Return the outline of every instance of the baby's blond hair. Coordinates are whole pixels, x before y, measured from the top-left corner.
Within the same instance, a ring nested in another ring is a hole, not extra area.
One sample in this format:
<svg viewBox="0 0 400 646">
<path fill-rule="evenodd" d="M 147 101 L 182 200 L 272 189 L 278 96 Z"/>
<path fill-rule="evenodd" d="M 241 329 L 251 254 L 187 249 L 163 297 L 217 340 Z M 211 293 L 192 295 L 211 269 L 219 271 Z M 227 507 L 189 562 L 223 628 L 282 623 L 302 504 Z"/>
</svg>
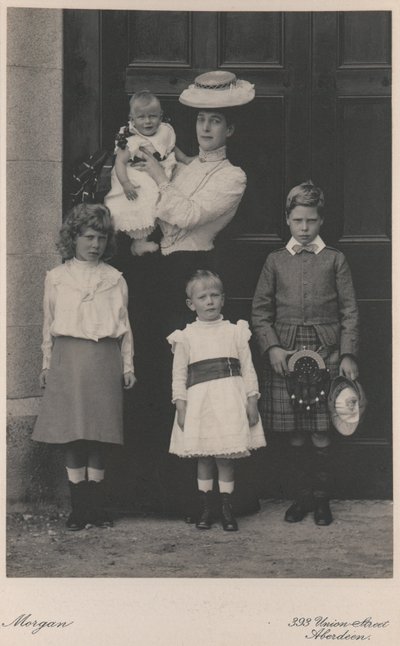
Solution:
<svg viewBox="0 0 400 646">
<path fill-rule="evenodd" d="M 153 101 L 157 101 L 161 108 L 160 102 L 157 96 L 152 93 L 148 90 L 141 90 L 132 95 L 129 101 L 131 112 L 134 108 L 135 104 L 140 104 L 144 106 L 148 105 Z"/>
</svg>

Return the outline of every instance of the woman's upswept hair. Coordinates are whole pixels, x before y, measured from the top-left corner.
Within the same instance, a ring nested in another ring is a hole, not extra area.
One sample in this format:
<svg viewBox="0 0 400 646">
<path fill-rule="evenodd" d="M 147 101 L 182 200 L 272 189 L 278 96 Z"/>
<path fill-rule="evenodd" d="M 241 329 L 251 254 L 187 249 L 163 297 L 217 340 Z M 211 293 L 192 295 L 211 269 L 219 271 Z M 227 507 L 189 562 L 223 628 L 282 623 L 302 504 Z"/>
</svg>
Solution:
<svg viewBox="0 0 400 646">
<path fill-rule="evenodd" d="M 197 269 L 188 280 L 186 284 L 186 294 L 188 298 L 191 298 L 194 284 L 197 282 L 204 282 L 208 284 L 212 284 L 216 285 L 222 294 L 223 290 L 223 284 L 219 275 L 209 270 Z"/>
<path fill-rule="evenodd" d="M 109 209 L 102 204 L 96 204 L 82 203 L 73 207 L 67 216 L 61 228 L 58 241 L 56 246 L 63 259 L 66 260 L 73 258 L 75 254 L 76 244 L 77 237 L 83 233 L 87 228 L 91 228 L 106 235 L 107 235 L 107 244 L 101 260 L 109 260 L 114 254 L 116 248 L 114 227 Z"/>
<path fill-rule="evenodd" d="M 292 188 L 289 193 L 286 200 L 285 214 L 287 217 L 296 206 L 304 206 L 317 207 L 319 215 L 321 215 L 324 204 L 324 195 L 322 189 L 315 186 L 311 179 L 310 179 Z"/>
</svg>

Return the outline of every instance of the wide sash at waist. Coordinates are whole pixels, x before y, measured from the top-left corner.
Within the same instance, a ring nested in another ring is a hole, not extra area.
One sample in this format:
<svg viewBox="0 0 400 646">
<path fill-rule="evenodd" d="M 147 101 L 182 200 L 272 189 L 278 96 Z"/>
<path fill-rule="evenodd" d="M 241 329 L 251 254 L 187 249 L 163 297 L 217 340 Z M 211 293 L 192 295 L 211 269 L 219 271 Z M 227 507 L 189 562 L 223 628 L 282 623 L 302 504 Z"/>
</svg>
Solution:
<svg viewBox="0 0 400 646">
<path fill-rule="evenodd" d="M 241 376 L 241 372 L 239 359 L 232 357 L 220 357 L 194 362 L 188 365 L 187 388 L 202 382 L 223 378 L 237 376 Z"/>
</svg>

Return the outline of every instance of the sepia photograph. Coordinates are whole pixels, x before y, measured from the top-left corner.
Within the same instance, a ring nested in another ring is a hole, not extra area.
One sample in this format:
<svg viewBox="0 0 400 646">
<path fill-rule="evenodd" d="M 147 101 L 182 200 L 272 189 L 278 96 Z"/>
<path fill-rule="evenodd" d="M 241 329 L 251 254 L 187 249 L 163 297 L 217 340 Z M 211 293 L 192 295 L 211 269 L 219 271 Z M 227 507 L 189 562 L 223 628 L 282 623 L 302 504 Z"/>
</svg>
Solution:
<svg viewBox="0 0 400 646">
<path fill-rule="evenodd" d="M 400 632 L 394 600 L 399 593 L 395 568 L 393 409 L 393 326 L 392 217 L 396 111 L 392 107 L 392 64 L 398 63 L 398 6 L 375 3 L 220 3 L 214 6 L 183 3 L 3 3 L 2 9 L 2 81 L 5 86 L 2 182 L 6 316 L 4 322 L 6 365 L 4 389 L 4 573 L 0 622 L 0 644 L 67 643 L 89 644 L 98 634 L 99 643 L 150 644 L 300 644 L 307 640 L 368 640 L 377 646 L 396 645 Z"/>
</svg>

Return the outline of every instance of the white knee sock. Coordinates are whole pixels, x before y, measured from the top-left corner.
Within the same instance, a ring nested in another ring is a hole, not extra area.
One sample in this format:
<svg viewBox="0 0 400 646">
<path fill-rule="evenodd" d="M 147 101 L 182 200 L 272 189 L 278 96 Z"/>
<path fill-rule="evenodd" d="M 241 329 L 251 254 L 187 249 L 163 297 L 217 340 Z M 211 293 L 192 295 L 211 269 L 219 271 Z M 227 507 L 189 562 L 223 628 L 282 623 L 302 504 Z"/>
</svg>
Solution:
<svg viewBox="0 0 400 646">
<path fill-rule="evenodd" d="M 198 479 L 197 482 L 199 491 L 207 493 L 207 492 L 212 491 L 213 487 L 213 479 L 209 479 L 205 480 Z"/>
<path fill-rule="evenodd" d="M 227 493 L 231 494 L 233 492 L 234 488 L 234 481 L 230 482 L 227 482 L 219 480 L 218 482 L 219 486 L 219 489 L 220 493 Z"/>
<path fill-rule="evenodd" d="M 103 481 L 104 477 L 105 470 L 103 469 L 97 469 L 92 467 L 88 467 L 87 470 L 88 477 L 88 481 L 100 482 Z"/>
<path fill-rule="evenodd" d="M 85 480 L 86 478 L 86 467 L 84 466 L 85 467 L 76 468 L 72 468 L 66 467 L 67 472 L 69 481 L 75 484 L 77 484 Z"/>
</svg>

